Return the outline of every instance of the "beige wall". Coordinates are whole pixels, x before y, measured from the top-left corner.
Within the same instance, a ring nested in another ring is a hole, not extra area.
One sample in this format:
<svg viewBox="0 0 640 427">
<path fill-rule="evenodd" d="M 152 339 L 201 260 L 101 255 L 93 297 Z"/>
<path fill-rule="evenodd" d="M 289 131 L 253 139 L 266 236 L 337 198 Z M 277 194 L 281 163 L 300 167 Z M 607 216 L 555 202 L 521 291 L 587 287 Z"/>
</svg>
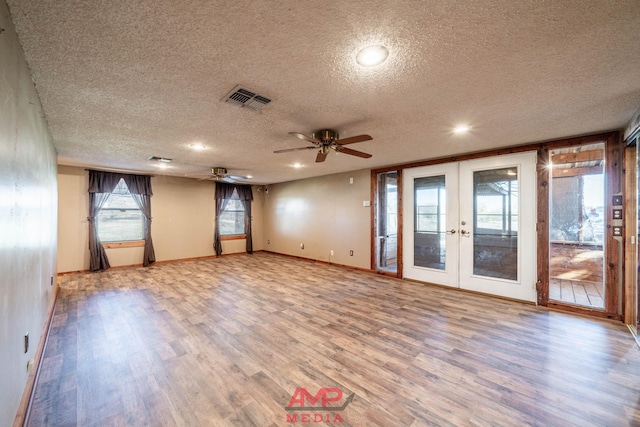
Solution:
<svg viewBox="0 0 640 427">
<path fill-rule="evenodd" d="M 214 255 L 213 248 L 213 236 L 215 212 L 214 192 L 215 186 L 214 182 L 158 175 L 152 178 L 152 237 L 157 261 L 162 261 L 201 257 Z M 59 272 L 84 271 L 89 269 L 88 232 L 87 216 L 88 212 L 88 172 L 81 168 L 60 166 L 58 179 L 60 204 L 59 209 L 59 247 L 58 268 Z M 143 247 L 129 248 L 107 249 L 107 255 L 112 266 L 134 265 L 142 262 Z M 254 251 L 263 249 L 262 205 L 254 189 L 254 202 L 252 206 L 252 222 Z M 245 252 L 245 240 L 223 241 L 223 254 Z"/>
<path fill-rule="evenodd" d="M 12 426 L 27 380 L 27 363 L 34 357 L 49 308 L 53 302 L 54 288 L 51 284 L 56 274 L 56 241 L 57 237 L 56 218 L 57 209 L 56 176 L 56 155 L 38 95 L 35 90 L 30 73 L 11 21 L 6 3 L 0 0 L 0 26 L 4 31 L 0 33 L 0 426 Z M 30 343 L 28 352 L 24 352 L 24 336 L 29 333 Z"/>
<path fill-rule="evenodd" d="M 371 179 L 369 170 L 357 171 L 270 185 L 268 193 L 260 195 L 264 198 L 264 246 L 265 250 L 317 260 L 330 261 L 339 264 L 370 269 L 370 249 L 371 207 L 363 207 L 363 201 L 370 201 L 370 191 Z M 302 242 L 305 249 L 299 248 Z M 353 177 L 353 185 L 349 182 Z M 334 255 L 329 255 L 333 249 Z M 351 249 L 355 255 L 350 255 Z"/>
</svg>

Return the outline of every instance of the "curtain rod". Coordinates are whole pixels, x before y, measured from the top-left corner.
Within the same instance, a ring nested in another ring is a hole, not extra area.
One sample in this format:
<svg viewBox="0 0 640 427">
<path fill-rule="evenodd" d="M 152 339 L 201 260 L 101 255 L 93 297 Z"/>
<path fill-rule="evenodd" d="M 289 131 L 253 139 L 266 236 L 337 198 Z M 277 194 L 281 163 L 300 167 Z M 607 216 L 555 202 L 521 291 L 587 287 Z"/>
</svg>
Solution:
<svg viewBox="0 0 640 427">
<path fill-rule="evenodd" d="M 114 170 L 94 169 L 84 168 L 85 171 L 110 172 L 108 173 L 123 173 L 133 175 L 144 176 L 155 177 L 155 175 L 144 174 L 138 173 L 132 173 L 131 171 L 114 169 Z"/>
</svg>

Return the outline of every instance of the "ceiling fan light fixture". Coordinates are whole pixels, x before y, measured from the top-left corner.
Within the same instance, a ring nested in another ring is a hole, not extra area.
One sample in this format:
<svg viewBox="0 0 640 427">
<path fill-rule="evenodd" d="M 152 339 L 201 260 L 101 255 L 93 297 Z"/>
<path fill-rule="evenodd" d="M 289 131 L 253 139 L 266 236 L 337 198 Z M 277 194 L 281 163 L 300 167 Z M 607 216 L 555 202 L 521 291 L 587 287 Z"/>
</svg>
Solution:
<svg viewBox="0 0 640 427">
<path fill-rule="evenodd" d="M 360 50 L 357 55 L 356 58 L 357 63 L 361 65 L 361 66 L 370 67 L 378 65 L 384 62 L 388 57 L 389 53 L 388 49 L 384 46 L 380 45 L 371 45 L 373 46 L 368 46 Z"/>
</svg>

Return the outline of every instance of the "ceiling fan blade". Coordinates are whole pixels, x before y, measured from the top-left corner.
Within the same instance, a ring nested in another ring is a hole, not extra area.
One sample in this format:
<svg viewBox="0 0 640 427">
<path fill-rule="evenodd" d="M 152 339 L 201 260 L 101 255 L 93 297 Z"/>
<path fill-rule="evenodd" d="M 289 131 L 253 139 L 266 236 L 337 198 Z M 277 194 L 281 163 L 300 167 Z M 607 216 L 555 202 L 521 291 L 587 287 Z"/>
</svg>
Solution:
<svg viewBox="0 0 640 427">
<path fill-rule="evenodd" d="M 250 179 L 249 177 L 245 176 L 233 176 L 229 175 L 228 178 L 235 180 L 246 180 Z"/>
<path fill-rule="evenodd" d="M 289 132 L 289 135 L 291 135 L 303 140 L 316 144 L 321 144 L 321 141 L 318 140 L 308 136 L 301 133 L 293 132 Z"/>
<path fill-rule="evenodd" d="M 344 145 L 371 140 L 374 139 L 369 135 L 357 135 L 359 136 L 348 137 L 350 138 L 338 139 L 335 143 L 339 145 Z"/>
<path fill-rule="evenodd" d="M 327 156 L 328 152 L 329 151 L 325 152 L 321 151 L 319 151 L 316 157 L 316 159 L 315 161 L 319 163 L 320 162 L 324 162 Z"/>
<path fill-rule="evenodd" d="M 235 183 L 235 180 L 228 176 L 223 176 L 225 177 L 221 177 L 221 180 L 226 182 L 229 183 Z"/>
<path fill-rule="evenodd" d="M 274 151 L 274 153 L 280 153 L 297 151 L 302 150 L 316 149 L 318 147 L 313 146 L 311 147 L 305 147 L 288 149 L 278 150 Z"/>
<path fill-rule="evenodd" d="M 345 147 L 337 146 L 336 149 L 337 152 L 351 155 L 356 156 L 363 158 L 370 158 L 373 156 L 370 154 L 351 149 Z"/>
</svg>

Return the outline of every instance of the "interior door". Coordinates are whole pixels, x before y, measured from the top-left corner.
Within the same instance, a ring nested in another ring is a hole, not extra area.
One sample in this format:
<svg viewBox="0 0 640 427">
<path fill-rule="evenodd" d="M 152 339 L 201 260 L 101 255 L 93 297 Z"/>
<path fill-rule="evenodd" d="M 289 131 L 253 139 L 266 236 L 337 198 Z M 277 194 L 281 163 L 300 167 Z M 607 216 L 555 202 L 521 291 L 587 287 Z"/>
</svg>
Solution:
<svg viewBox="0 0 640 427">
<path fill-rule="evenodd" d="M 535 153 L 522 153 L 404 170 L 404 205 L 404 277 L 413 279 L 526 301 L 535 301 L 536 258 Z"/>
</svg>

